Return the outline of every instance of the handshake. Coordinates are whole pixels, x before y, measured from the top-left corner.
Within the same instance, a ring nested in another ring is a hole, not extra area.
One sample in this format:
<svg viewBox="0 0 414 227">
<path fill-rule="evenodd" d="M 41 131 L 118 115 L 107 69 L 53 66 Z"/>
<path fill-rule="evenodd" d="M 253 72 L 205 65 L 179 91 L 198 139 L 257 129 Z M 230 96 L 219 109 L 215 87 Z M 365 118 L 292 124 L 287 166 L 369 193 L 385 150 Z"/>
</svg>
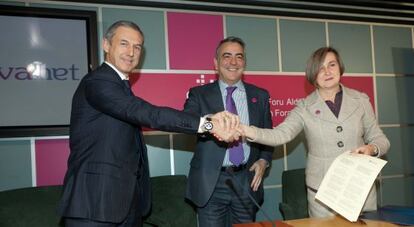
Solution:
<svg viewBox="0 0 414 227">
<path fill-rule="evenodd" d="M 231 142 L 236 141 L 240 139 L 240 137 L 247 137 L 252 139 L 256 137 L 256 131 L 252 128 L 246 125 L 240 123 L 240 117 L 227 111 L 223 111 L 215 114 L 211 116 L 213 127 L 209 132 L 214 135 L 218 140 L 227 142 Z"/>
</svg>

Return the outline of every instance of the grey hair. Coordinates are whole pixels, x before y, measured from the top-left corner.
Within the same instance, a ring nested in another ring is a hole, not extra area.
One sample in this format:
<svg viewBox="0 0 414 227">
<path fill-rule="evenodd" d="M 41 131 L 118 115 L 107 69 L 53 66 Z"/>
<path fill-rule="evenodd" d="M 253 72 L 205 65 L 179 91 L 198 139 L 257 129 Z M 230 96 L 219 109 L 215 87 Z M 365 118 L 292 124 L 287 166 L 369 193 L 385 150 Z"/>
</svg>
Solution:
<svg viewBox="0 0 414 227">
<path fill-rule="evenodd" d="M 139 26 L 135 23 L 131 21 L 120 20 L 112 24 L 107 30 L 104 36 L 104 38 L 110 42 L 111 44 L 112 39 L 115 34 L 116 29 L 120 27 L 127 27 L 132 29 L 140 33 L 143 38 L 145 36 Z"/>
<path fill-rule="evenodd" d="M 221 46 L 225 43 L 231 42 L 232 43 L 236 43 L 240 44 L 240 45 L 243 49 L 243 53 L 245 48 L 245 44 L 244 42 L 241 38 L 233 36 L 230 36 L 226 38 L 222 40 L 221 40 L 216 48 L 216 56 L 215 56 L 217 60 L 219 57 L 219 50 Z"/>
</svg>

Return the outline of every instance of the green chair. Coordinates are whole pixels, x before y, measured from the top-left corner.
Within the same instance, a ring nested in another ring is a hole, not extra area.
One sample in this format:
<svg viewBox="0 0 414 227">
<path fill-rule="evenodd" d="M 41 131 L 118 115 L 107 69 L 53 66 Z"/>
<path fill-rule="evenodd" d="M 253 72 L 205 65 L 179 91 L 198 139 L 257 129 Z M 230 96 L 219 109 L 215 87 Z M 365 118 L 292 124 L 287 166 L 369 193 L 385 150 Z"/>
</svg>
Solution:
<svg viewBox="0 0 414 227">
<path fill-rule="evenodd" d="M 62 186 L 46 186 L 42 187 L 36 187 L 16 189 L 0 192 L 0 227 L 47 227 L 64 226 L 60 222 L 60 217 L 56 212 L 56 208 L 62 192 Z"/>
<path fill-rule="evenodd" d="M 279 204 L 279 209 L 281 213 L 284 220 L 288 220 L 295 219 L 305 218 L 309 217 L 308 212 L 307 196 L 307 192 L 305 180 L 305 168 L 299 169 L 287 170 L 282 173 L 282 203 Z"/>
<path fill-rule="evenodd" d="M 184 175 L 175 175 L 173 176 L 165 176 L 153 177 L 151 178 L 152 190 L 152 209 L 150 214 L 144 221 L 144 226 L 176 227 L 197 227 L 197 222 L 196 213 L 192 206 L 185 201 L 185 194 L 187 181 L 187 177 Z"/>
<path fill-rule="evenodd" d="M 60 217 L 56 212 L 56 208 L 62 192 L 62 186 L 46 186 L 42 187 L 34 187 L 10 190 L 0 192 L 0 227 L 54 227 L 63 226 Z M 144 226 L 179 227 L 196 227 L 197 223 L 196 214 L 191 205 L 185 202 L 184 198 L 187 179 L 185 175 L 178 175 L 174 176 L 151 177 L 153 199 L 152 204 L 152 211 L 148 217 L 144 220 Z"/>
</svg>

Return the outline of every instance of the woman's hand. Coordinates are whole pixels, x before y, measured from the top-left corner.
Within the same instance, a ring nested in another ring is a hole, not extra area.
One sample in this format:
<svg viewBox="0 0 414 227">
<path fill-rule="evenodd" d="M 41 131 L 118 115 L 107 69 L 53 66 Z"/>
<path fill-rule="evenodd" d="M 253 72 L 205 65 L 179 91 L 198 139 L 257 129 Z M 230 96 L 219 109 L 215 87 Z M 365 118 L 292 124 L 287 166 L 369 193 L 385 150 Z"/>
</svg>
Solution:
<svg viewBox="0 0 414 227">
<path fill-rule="evenodd" d="M 353 150 L 352 149 L 352 153 L 365 154 L 365 155 L 376 156 L 378 155 L 378 152 L 376 146 L 371 144 L 367 144 L 369 145 L 364 145 L 357 148 Z"/>
<path fill-rule="evenodd" d="M 240 124 L 240 125 L 237 129 L 238 131 L 242 136 L 252 140 L 256 139 L 257 135 L 256 131 L 253 127 L 242 124 Z"/>
</svg>

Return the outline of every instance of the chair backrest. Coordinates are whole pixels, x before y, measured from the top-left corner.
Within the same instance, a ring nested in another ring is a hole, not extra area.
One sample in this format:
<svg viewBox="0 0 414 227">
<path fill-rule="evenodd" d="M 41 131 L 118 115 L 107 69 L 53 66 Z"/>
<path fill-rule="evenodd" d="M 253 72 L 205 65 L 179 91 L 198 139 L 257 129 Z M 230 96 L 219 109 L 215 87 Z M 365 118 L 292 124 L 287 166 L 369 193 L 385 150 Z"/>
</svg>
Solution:
<svg viewBox="0 0 414 227">
<path fill-rule="evenodd" d="M 62 193 L 62 186 L 47 186 L 45 187 L 34 187 L 10 190 L 0 192 L 0 227 L 54 227 L 63 226 L 60 217 L 55 210 Z M 152 212 L 144 221 L 144 226 L 183 227 L 196 227 L 197 223 L 196 214 L 192 206 L 185 201 L 185 194 L 187 179 L 186 175 L 176 175 L 174 176 L 163 176 L 151 178 L 153 200 L 152 201 Z"/>
<path fill-rule="evenodd" d="M 175 175 L 173 176 L 165 176 L 153 177 L 151 178 L 152 192 L 152 209 L 150 214 L 144 221 L 144 226 L 153 225 L 151 226 L 174 227 L 197 227 L 197 222 L 196 213 L 192 206 L 185 201 L 185 194 L 187 181 L 187 177 L 184 175 Z"/>
<path fill-rule="evenodd" d="M 45 186 L 43 187 L 35 187 L 16 189 L 0 192 L 0 226 L 3 227 L 52 227 L 63 226 L 60 222 L 60 217 L 56 211 L 57 204 L 61 196 L 62 190 L 62 186 Z"/>
<path fill-rule="evenodd" d="M 305 177 L 305 168 L 299 169 L 287 170 L 282 173 L 282 203 L 279 204 L 279 208 L 284 220 L 288 220 L 295 219 L 304 218 L 308 217 L 307 190 L 306 188 Z"/>
</svg>

